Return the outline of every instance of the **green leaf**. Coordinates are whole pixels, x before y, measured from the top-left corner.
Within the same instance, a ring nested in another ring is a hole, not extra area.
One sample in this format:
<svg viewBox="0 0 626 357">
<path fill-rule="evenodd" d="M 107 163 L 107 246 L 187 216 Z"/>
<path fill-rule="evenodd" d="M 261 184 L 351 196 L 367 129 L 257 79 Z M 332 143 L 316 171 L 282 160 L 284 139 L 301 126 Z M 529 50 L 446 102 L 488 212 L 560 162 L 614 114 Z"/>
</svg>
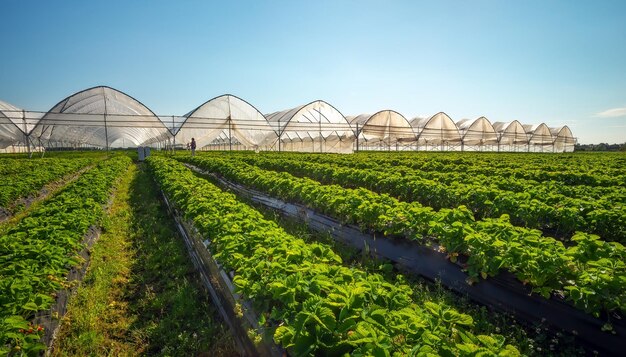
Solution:
<svg viewBox="0 0 626 357">
<path fill-rule="evenodd" d="M 23 309 L 29 311 L 38 311 L 39 309 L 39 307 L 33 302 L 28 302 L 22 306 Z"/>
</svg>

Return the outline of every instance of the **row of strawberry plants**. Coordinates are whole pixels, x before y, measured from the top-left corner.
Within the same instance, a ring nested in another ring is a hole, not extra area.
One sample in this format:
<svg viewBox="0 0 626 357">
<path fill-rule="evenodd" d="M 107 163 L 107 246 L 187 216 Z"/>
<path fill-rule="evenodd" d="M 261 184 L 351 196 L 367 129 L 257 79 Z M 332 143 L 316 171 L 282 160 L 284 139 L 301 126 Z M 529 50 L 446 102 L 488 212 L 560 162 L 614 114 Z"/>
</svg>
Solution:
<svg viewBox="0 0 626 357">
<path fill-rule="evenodd" d="M 541 200 L 533 197 L 534 187 L 528 187 L 526 192 L 511 192 L 484 185 L 459 182 L 454 185 L 443 185 L 435 181 L 422 179 L 408 174 L 404 175 L 393 169 L 357 169 L 325 164 L 321 164 L 300 160 L 296 157 L 268 156 L 249 156 L 241 156 L 242 160 L 265 169 L 288 172 L 300 177 L 305 176 L 329 184 L 338 184 L 349 187 L 364 187 L 377 192 L 386 193 L 405 201 L 417 201 L 424 205 L 437 209 L 454 207 L 464 205 L 471 209 L 478 219 L 486 217 L 497 217 L 507 213 L 514 224 L 557 232 L 560 236 L 567 236 L 576 231 L 600 234 L 604 239 L 626 243 L 626 206 L 616 206 L 609 201 L 604 208 L 585 200 L 568 198 L 560 195 L 544 195 Z"/>
<path fill-rule="evenodd" d="M 400 162 L 404 165 L 408 165 L 421 171 L 445 172 L 449 171 L 468 172 L 473 175 L 482 173 L 493 176 L 510 176 L 538 181 L 558 181 L 570 185 L 611 186 L 617 185 L 625 186 L 624 181 L 625 172 L 623 168 L 626 161 L 626 156 L 618 153 L 574 154 L 551 155 L 539 154 L 486 153 L 448 153 L 435 157 L 427 155 L 412 155 L 405 153 L 401 153 L 396 157 L 391 158 L 387 156 L 375 154 L 370 158 L 380 164 L 386 162 L 394 165 Z"/>
<path fill-rule="evenodd" d="M 27 196 L 37 192 L 42 187 L 46 184 L 78 170 L 90 164 L 94 159 L 81 158 L 69 159 L 45 158 L 43 159 L 28 160 L 8 159 L 0 159 L 0 174 L 3 178 L 0 184 L 0 207 L 6 207 L 18 198 Z"/>
<path fill-rule="evenodd" d="M 75 181 L 69 184 L 44 204 L 31 211 L 29 215 L 7 229 L 0 237 L 0 326 L 0 354 L 21 350 L 29 355 L 44 347 L 38 341 L 40 336 L 27 322 L 37 311 L 49 308 L 54 301 L 55 292 L 66 287 L 68 283 L 64 279 L 71 267 L 80 263 L 77 254 L 82 247 L 82 242 L 89 227 L 96 224 L 103 213 L 103 205 L 107 203 L 114 181 L 131 162 L 127 156 L 119 156 L 102 162 L 85 172 Z"/>
<path fill-rule="evenodd" d="M 524 192 L 532 188 L 533 198 L 541 199 L 544 195 L 557 195 L 588 200 L 598 200 L 600 204 L 604 201 L 626 203 L 626 186 L 620 182 L 620 177 L 626 178 L 624 169 L 614 169 L 611 174 L 604 172 L 600 172 L 604 178 L 610 178 L 611 182 L 601 186 L 593 186 L 581 184 L 572 185 L 564 181 L 559 181 L 553 178 L 536 180 L 522 177 L 530 171 L 538 171 L 545 175 L 558 169 L 547 164 L 534 167 L 530 165 L 519 168 L 498 169 L 493 167 L 497 163 L 489 161 L 485 162 L 480 160 L 480 156 L 472 157 L 479 160 L 470 164 L 464 160 L 458 165 L 444 165 L 440 171 L 422 170 L 411 165 L 410 155 L 405 161 L 392 154 L 378 159 L 362 155 L 345 156 L 333 155 L 306 154 L 293 156 L 301 160 L 344 167 L 392 171 L 402 175 L 408 175 L 431 180 L 448 185 L 463 183 L 493 186 L 503 190 L 518 192 Z M 576 170 L 590 173 L 592 170 L 584 165 L 580 166 L 578 162 L 571 162 Z M 506 154 L 500 154 L 500 162 L 509 165 L 513 159 Z M 608 156 L 617 161 L 614 157 Z"/>
<path fill-rule="evenodd" d="M 306 158 L 313 161 L 323 161 L 332 156 L 344 164 L 362 168 L 375 168 L 381 166 L 408 168 L 426 175 L 439 178 L 443 174 L 450 172 L 464 173 L 470 176 L 485 175 L 491 177 L 513 177 L 517 179 L 525 179 L 539 182 L 550 181 L 561 182 L 566 185 L 573 186 L 581 185 L 609 187 L 617 186 L 626 187 L 626 173 L 623 168 L 626 163 L 626 156 L 622 154 L 570 155 L 521 154 L 503 153 L 496 154 L 474 153 L 440 153 L 436 154 L 410 153 L 368 153 L 351 156 L 341 155 L 334 155 L 304 154 Z"/>
<path fill-rule="evenodd" d="M 340 257 L 327 246 L 319 243 L 309 244 L 287 233 L 274 222 L 265 220 L 259 212 L 238 201 L 234 195 L 222 191 L 207 181 L 198 177 L 175 160 L 151 156 L 148 162 L 162 188 L 209 241 L 217 260 L 229 271 L 233 271 L 237 291 L 252 300 L 263 316 L 261 320 L 267 328 L 273 329 L 274 340 L 295 355 L 338 355 L 342 354 L 387 356 L 398 353 L 402 354 L 473 355 L 482 352 L 486 355 L 519 355 L 517 348 L 506 344 L 502 335 L 478 335 L 471 317 L 457 311 L 450 306 L 426 301 L 414 301 L 411 289 L 400 276 L 395 283 L 387 282 L 381 275 L 342 265 Z"/>
<path fill-rule="evenodd" d="M 582 233 L 576 233 L 572 239 L 573 245 L 567 249 L 560 241 L 542 235 L 540 231 L 511 225 L 508 215 L 495 219 L 475 220 L 470 211 L 465 207 L 435 211 L 416 202 L 403 202 L 385 194 L 377 194 L 363 188 L 347 189 L 337 185 L 323 185 L 309 178 L 298 178 L 285 172 L 265 171 L 235 158 L 229 159 L 195 157 L 183 159 L 212 172 L 218 173 L 233 181 L 258 189 L 285 200 L 304 204 L 311 208 L 337 218 L 346 223 L 357 224 L 363 228 L 391 235 L 397 235 L 424 242 L 424 237 L 434 237 L 453 261 L 460 254 L 468 256 L 466 268 L 471 280 L 497 275 L 502 268 L 516 275 L 519 280 L 532 286 L 534 291 L 547 298 L 553 293 L 557 296 L 563 296 L 576 306 L 596 316 L 603 311 L 626 313 L 626 249 L 620 243 L 600 241 L 598 236 Z"/>
</svg>

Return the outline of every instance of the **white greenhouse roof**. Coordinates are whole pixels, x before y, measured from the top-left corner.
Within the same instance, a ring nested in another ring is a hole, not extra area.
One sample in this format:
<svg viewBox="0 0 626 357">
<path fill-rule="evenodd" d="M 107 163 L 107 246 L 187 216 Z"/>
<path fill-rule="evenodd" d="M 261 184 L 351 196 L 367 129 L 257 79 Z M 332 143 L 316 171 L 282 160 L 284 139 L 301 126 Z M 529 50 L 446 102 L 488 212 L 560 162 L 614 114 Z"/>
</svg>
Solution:
<svg viewBox="0 0 626 357">
<path fill-rule="evenodd" d="M 466 145 L 477 145 L 498 144 L 498 138 L 495 129 L 489 120 L 483 116 L 473 120 L 469 119 L 463 119 L 456 123 L 463 142 Z"/>
<path fill-rule="evenodd" d="M 109 87 L 100 86 L 87 89 L 74 94 L 64 99 L 45 114 L 31 132 L 32 137 L 49 142 L 84 144 L 104 147 L 109 146 L 140 146 L 166 139 L 171 137 L 169 130 L 153 112 L 137 100 L 124 93 Z"/>
<path fill-rule="evenodd" d="M 24 142 L 25 135 L 28 131 L 24 122 L 20 119 L 22 116 L 22 110 L 6 102 L 0 101 L 0 149 L 3 149 L 9 146 Z"/>
<path fill-rule="evenodd" d="M 493 126 L 495 130 L 498 135 L 500 144 L 511 145 L 528 144 L 528 136 L 522 124 L 519 121 L 515 120 L 510 122 L 495 122 Z"/>
<path fill-rule="evenodd" d="M 238 97 L 231 95 L 222 95 L 206 102 L 185 115 L 184 121 L 176 133 L 176 141 L 182 143 L 190 142 L 193 137 L 196 141 L 199 148 L 209 144 L 215 140 L 222 140 L 223 138 L 236 139 L 238 143 L 250 147 L 256 147 L 273 144 L 276 140 L 277 134 L 262 113 L 249 103 Z"/>
<path fill-rule="evenodd" d="M 267 120 L 281 137 L 282 140 L 315 140 L 321 138 L 326 139 L 332 137 L 349 137 L 354 136 L 350 125 L 346 118 L 335 107 L 324 101 L 319 100 L 293 108 L 265 115 Z"/>
<path fill-rule="evenodd" d="M 265 115 L 270 124 L 274 128 L 280 139 L 278 144 L 279 148 L 284 146 L 287 150 L 314 152 L 351 152 L 355 133 L 346 118 L 333 106 L 323 100 L 317 100 L 310 103 L 293 108 Z"/>
<path fill-rule="evenodd" d="M 574 145 L 576 144 L 576 140 L 573 136 L 572 132 L 568 126 L 564 126 L 556 128 L 550 128 L 550 130 L 554 139 L 554 151 L 559 152 L 574 152 Z"/>
<path fill-rule="evenodd" d="M 149 145 L 160 148 L 167 148 L 184 144 L 195 138 L 199 148 L 272 150 L 349 153 L 356 149 L 373 150 L 443 150 L 489 150 L 516 151 L 537 151 L 572 152 L 577 141 L 568 126 L 549 128 L 546 124 L 524 125 L 518 121 L 492 123 L 485 117 L 461 120 L 456 123 L 444 111 L 426 118 L 416 117 L 410 120 L 394 110 L 384 110 L 371 114 L 363 114 L 347 118 L 332 105 L 320 99 L 294 108 L 265 115 L 250 103 L 236 96 L 228 94 L 216 97 L 202 104 L 183 116 L 159 116 L 136 99 L 118 90 L 105 86 L 99 86 L 80 91 L 60 101 L 47 112 L 27 111 L 0 100 L 0 150 L 16 152 L 34 146 L 41 149 L 89 146 L 100 147 L 128 147 Z"/>
<path fill-rule="evenodd" d="M 553 138 L 551 132 L 549 128 L 545 123 L 542 123 L 537 125 L 524 125 L 525 129 L 527 129 L 527 133 L 530 135 L 529 144 L 532 145 L 553 145 Z"/>
<path fill-rule="evenodd" d="M 458 142 L 462 140 L 458 128 L 452 119 L 445 112 L 440 112 L 428 118 L 424 118 L 411 122 L 417 135 L 417 141 L 429 144 L 436 144 Z"/>
<path fill-rule="evenodd" d="M 356 116 L 349 116 L 347 119 L 356 132 L 358 126 L 358 135 L 368 142 L 379 141 L 390 143 L 400 141 L 414 141 L 416 136 L 409 122 L 404 116 L 397 112 L 392 110 L 385 110 L 372 114 L 363 114 Z"/>
</svg>

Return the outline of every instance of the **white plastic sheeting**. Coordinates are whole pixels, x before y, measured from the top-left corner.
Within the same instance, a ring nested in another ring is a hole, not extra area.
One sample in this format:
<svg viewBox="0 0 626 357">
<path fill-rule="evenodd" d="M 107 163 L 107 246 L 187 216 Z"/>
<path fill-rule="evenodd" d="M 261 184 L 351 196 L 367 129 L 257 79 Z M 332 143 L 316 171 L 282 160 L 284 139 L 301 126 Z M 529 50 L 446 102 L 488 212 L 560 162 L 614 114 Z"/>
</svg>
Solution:
<svg viewBox="0 0 626 357">
<path fill-rule="evenodd" d="M 24 113 L 21 109 L 3 101 L 0 101 L 0 149 L 3 149 L 13 145 L 24 144 L 26 141 L 25 136 L 28 130 L 26 122 L 22 120 L 23 114 Z"/>
<path fill-rule="evenodd" d="M 223 95 L 210 100 L 185 115 L 185 120 L 176 133 L 176 143 L 189 143 L 193 137 L 199 148 L 209 145 L 220 146 L 227 144 L 229 149 L 232 145 L 249 149 L 267 148 L 276 142 L 277 134 L 260 111 L 250 104 L 242 99 L 232 95 Z"/>
<path fill-rule="evenodd" d="M 573 136 L 572 132 L 568 126 L 564 126 L 557 128 L 551 128 L 550 130 L 554 139 L 554 152 L 573 152 L 576 143 L 576 139 Z"/>
<path fill-rule="evenodd" d="M 336 108 L 324 101 L 318 100 L 302 106 L 265 115 L 268 121 L 279 137 L 277 144 L 279 150 L 291 151 L 347 153 L 352 152 L 355 135 L 348 121 Z"/>
<path fill-rule="evenodd" d="M 45 114 L 31 132 L 30 137 L 45 142 L 49 146 L 72 146 L 89 145 L 103 147 L 145 146 L 150 144 L 167 140 L 171 135 L 167 128 L 152 111 L 135 99 L 126 94 L 109 87 L 100 86 L 84 90 L 65 98 Z"/>
<path fill-rule="evenodd" d="M 419 149 L 421 145 L 424 145 L 423 149 L 430 150 L 448 150 L 455 149 L 455 146 L 460 146 L 461 138 L 458 128 L 452 119 L 445 112 L 440 112 L 428 118 L 415 118 L 410 122 L 417 134 L 417 144 Z"/>
<path fill-rule="evenodd" d="M 499 142 L 499 150 L 504 151 L 519 151 L 528 146 L 528 136 L 522 124 L 519 121 L 515 120 L 510 122 L 496 122 L 492 124 L 498 136 Z"/>
<path fill-rule="evenodd" d="M 549 127 L 544 123 L 536 125 L 523 125 L 529 138 L 529 151 L 553 151 L 553 138 Z"/>
<path fill-rule="evenodd" d="M 359 147 L 367 149 L 373 149 L 380 148 L 395 149 L 404 148 L 407 144 L 416 141 L 416 136 L 410 124 L 406 118 L 399 113 L 391 110 L 384 110 L 373 114 L 363 114 L 356 116 L 348 116 L 347 118 L 359 139 Z"/>
<path fill-rule="evenodd" d="M 546 124 L 522 125 L 519 121 L 491 123 L 485 116 L 472 120 L 464 119 L 455 124 L 447 114 L 440 112 L 428 118 L 414 118 L 409 123 L 403 115 L 391 110 L 384 110 L 371 115 L 367 114 L 346 118 L 334 107 L 325 101 L 319 100 L 291 109 L 264 115 L 247 101 L 232 95 L 224 95 L 211 99 L 183 116 L 157 116 L 143 104 L 128 95 L 109 87 L 101 86 L 81 91 L 62 100 L 46 113 L 22 110 L 8 103 L 0 102 L 0 150 L 10 147 L 12 151 L 48 147 L 122 147 L 145 146 L 170 147 L 174 144 L 181 148 L 194 137 L 199 148 L 205 147 L 222 150 L 271 150 L 350 153 L 354 150 L 484 150 L 519 151 L 572 152 L 577 141 L 568 127 L 549 128 Z"/>
<path fill-rule="evenodd" d="M 498 137 L 494 128 L 490 121 L 483 116 L 473 120 L 469 119 L 464 119 L 457 122 L 457 127 L 458 127 L 464 149 L 472 149 L 472 147 L 477 150 L 481 150 L 484 148 L 498 144 Z"/>
</svg>

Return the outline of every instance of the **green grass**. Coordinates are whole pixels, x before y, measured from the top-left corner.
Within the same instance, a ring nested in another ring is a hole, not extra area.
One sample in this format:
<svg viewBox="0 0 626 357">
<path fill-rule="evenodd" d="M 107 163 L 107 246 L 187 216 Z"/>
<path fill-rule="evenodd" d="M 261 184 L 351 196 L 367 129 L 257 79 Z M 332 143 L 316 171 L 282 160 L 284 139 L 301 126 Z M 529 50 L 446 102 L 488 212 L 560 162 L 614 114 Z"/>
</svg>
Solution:
<svg viewBox="0 0 626 357">
<path fill-rule="evenodd" d="M 53 352 L 53 356 L 120 355 L 171 355 L 175 356 L 210 355 L 236 355 L 233 340 L 197 279 L 183 242 L 178 236 L 172 221 L 167 214 L 159 198 L 157 189 L 149 174 L 141 166 L 137 168 L 133 166 L 119 184 L 111 210 L 104 223 L 105 231 L 93 248 L 89 270 L 83 284 L 72 299 Z"/>
</svg>

